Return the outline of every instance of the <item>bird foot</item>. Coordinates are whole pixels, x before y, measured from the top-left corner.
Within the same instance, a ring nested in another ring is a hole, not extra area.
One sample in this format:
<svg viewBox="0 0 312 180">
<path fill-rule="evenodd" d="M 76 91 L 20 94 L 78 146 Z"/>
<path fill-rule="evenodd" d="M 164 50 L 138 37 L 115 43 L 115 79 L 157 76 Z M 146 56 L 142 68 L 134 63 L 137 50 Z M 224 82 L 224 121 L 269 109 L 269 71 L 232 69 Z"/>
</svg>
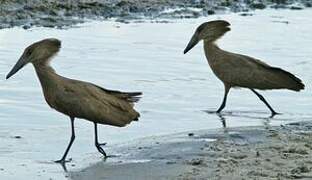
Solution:
<svg viewBox="0 0 312 180">
<path fill-rule="evenodd" d="M 278 113 L 274 111 L 273 113 L 272 111 L 270 118 L 272 118 L 276 115 L 281 115 L 283 113 Z"/>
<path fill-rule="evenodd" d="M 67 160 L 63 159 L 61 159 L 53 162 L 61 164 L 62 167 L 65 172 L 69 172 L 67 170 L 66 163 L 70 162 L 73 160 L 71 158 Z"/>
<path fill-rule="evenodd" d="M 105 151 L 103 149 L 100 144 L 97 144 L 95 145 L 98 150 L 104 157 L 105 159 L 107 156 L 107 155 Z"/>
<path fill-rule="evenodd" d="M 106 143 L 98 143 L 99 146 L 104 146 L 108 143 L 104 142 Z"/>
<path fill-rule="evenodd" d="M 53 162 L 57 163 L 64 164 L 72 161 L 71 157 L 70 159 L 67 160 L 63 159 L 57 160 Z"/>
</svg>

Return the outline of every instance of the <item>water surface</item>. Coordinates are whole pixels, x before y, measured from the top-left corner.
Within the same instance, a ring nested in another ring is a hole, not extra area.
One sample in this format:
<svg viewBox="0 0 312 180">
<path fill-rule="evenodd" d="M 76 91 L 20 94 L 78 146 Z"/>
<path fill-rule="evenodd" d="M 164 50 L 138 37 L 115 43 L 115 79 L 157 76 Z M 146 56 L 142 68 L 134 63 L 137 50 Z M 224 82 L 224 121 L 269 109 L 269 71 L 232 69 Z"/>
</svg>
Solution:
<svg viewBox="0 0 312 180">
<path fill-rule="evenodd" d="M 9 80 L 4 80 L 6 74 L 16 62 L 26 46 L 43 38 L 54 37 L 62 40 L 62 48 L 58 56 L 51 63 L 58 73 L 67 77 L 89 81 L 109 89 L 144 92 L 144 97 L 135 107 L 141 114 L 141 119 L 124 128 L 100 126 L 99 135 L 101 140 L 107 142 L 109 147 L 117 143 L 121 143 L 144 137 L 169 134 L 202 129 L 222 128 L 220 117 L 210 112 L 218 109 L 223 97 L 223 85 L 213 74 L 206 61 L 201 43 L 184 56 L 183 51 L 196 27 L 207 20 L 226 19 L 232 24 L 232 30 L 219 41 L 220 47 L 229 51 L 246 54 L 263 60 L 272 65 L 281 67 L 300 77 L 306 83 L 306 90 L 299 93 L 283 90 L 261 92 L 275 110 L 284 114 L 270 118 L 269 110 L 252 92 L 242 89 L 231 89 L 224 115 L 228 127 L 247 126 L 255 126 L 267 124 L 276 125 L 299 121 L 308 121 L 312 119 L 310 89 L 311 76 L 312 40 L 311 30 L 312 26 L 312 11 L 308 9 L 303 11 L 277 10 L 256 11 L 253 16 L 244 17 L 234 14 L 210 16 L 206 18 L 173 21 L 169 23 L 140 23 L 122 24 L 110 21 L 85 23 L 77 27 L 64 30 L 43 28 L 35 28 L 29 31 L 18 28 L 0 30 L 0 85 L 0 119 L 1 123 L 0 132 L 0 179 L 47 179 L 51 177 L 58 179 L 65 178 L 62 169 L 51 162 L 61 157 L 70 137 L 70 127 L 69 118 L 49 108 L 43 97 L 38 79 L 32 66 L 28 65 Z M 90 155 L 95 155 L 100 161 L 100 157 L 93 144 L 93 123 L 81 120 L 76 120 L 76 140 L 68 156 L 73 158 L 76 165 L 83 164 Z"/>
</svg>

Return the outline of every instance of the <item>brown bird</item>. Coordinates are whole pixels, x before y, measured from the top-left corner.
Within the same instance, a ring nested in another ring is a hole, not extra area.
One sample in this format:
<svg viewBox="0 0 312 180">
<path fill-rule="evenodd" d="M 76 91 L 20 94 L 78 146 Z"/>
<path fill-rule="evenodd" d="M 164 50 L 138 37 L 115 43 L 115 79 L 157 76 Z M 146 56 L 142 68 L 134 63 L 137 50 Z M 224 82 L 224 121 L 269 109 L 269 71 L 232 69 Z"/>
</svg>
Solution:
<svg viewBox="0 0 312 180">
<path fill-rule="evenodd" d="M 49 64 L 50 60 L 58 53 L 61 47 L 61 43 L 58 39 L 50 38 L 35 43 L 26 48 L 18 61 L 5 78 L 8 79 L 28 63 L 32 63 L 36 71 L 38 77 L 40 81 L 45 99 L 49 106 L 62 113 L 69 116 L 71 121 L 71 131 L 72 133 L 70 141 L 64 154 L 60 160 L 54 161 L 64 165 L 67 154 L 75 138 L 74 123 L 75 118 L 80 118 L 85 119 L 94 123 L 95 139 L 95 145 L 99 152 L 105 156 L 107 156 L 101 145 L 98 141 L 97 124 L 102 124 L 122 127 L 128 124 L 132 121 L 137 121 L 140 115 L 133 108 L 134 103 L 137 102 L 142 94 L 141 92 L 122 92 L 105 89 L 91 83 L 71 79 L 63 77 L 57 74 Z"/>
<path fill-rule="evenodd" d="M 230 31 L 230 23 L 222 20 L 217 20 L 203 23 L 198 27 L 184 51 L 184 54 L 194 47 L 200 40 L 204 40 L 204 49 L 206 57 L 211 68 L 215 75 L 224 83 L 225 91 L 223 101 L 216 113 L 220 113 L 225 106 L 227 98 L 230 88 L 237 87 L 248 88 L 260 98 L 270 110 L 273 116 L 277 114 L 261 94 L 258 93 L 255 89 L 265 90 L 278 89 L 287 89 L 295 91 L 300 91 L 305 87 L 301 80 L 292 74 L 282 69 L 275 67 L 273 67 L 257 59 L 247 56 L 239 54 L 228 52 L 221 49 L 217 46 L 216 41 L 223 36 L 226 32 Z"/>
</svg>

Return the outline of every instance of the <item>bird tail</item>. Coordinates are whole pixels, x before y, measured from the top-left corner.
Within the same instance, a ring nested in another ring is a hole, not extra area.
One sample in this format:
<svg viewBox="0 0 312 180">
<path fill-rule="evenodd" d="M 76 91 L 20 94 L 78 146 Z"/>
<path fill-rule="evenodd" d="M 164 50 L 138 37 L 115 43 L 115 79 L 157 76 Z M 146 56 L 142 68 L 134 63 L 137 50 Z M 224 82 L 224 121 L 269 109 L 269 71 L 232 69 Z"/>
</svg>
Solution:
<svg viewBox="0 0 312 180">
<path fill-rule="evenodd" d="M 282 69 L 274 67 L 271 67 L 271 68 L 277 76 L 278 75 L 281 79 L 281 81 L 278 81 L 282 83 L 283 87 L 291 90 L 298 91 L 302 90 L 306 87 L 305 86 L 302 81 L 302 80 L 298 78 L 294 75 Z"/>
<path fill-rule="evenodd" d="M 141 98 L 142 92 L 125 92 L 110 90 L 105 89 L 105 91 L 121 99 L 125 100 L 130 103 L 134 103 L 138 102 Z"/>
<path fill-rule="evenodd" d="M 140 100 L 141 96 L 144 93 L 140 92 L 124 92 L 112 90 L 109 90 L 105 89 L 106 92 L 118 98 L 126 101 L 132 105 L 130 106 L 134 106 L 134 103 L 138 102 Z M 132 109 L 128 111 L 128 118 L 126 118 L 120 121 L 120 124 L 115 124 L 115 126 L 119 126 L 121 127 L 125 126 L 133 121 L 138 121 L 140 116 L 140 113 L 135 110 L 136 109 Z"/>
<path fill-rule="evenodd" d="M 140 96 L 144 93 L 140 92 L 124 92 L 113 90 L 106 89 L 96 85 L 93 85 L 100 89 L 106 92 L 107 93 L 108 93 L 121 99 L 126 100 L 126 101 L 131 103 L 135 103 L 139 101 L 141 97 Z"/>
<path fill-rule="evenodd" d="M 138 102 L 141 98 L 141 95 L 144 93 L 140 92 L 123 92 L 121 93 L 128 102 L 134 103 Z"/>
<path fill-rule="evenodd" d="M 141 92 L 122 92 L 122 93 L 124 97 L 124 99 L 125 99 L 133 105 L 133 104 L 138 102 L 141 98 L 141 96 L 144 94 Z M 134 116 L 132 120 L 133 121 L 138 121 L 140 116 L 140 112 L 139 114 L 138 112 L 134 110 Z"/>
<path fill-rule="evenodd" d="M 124 99 L 130 103 L 131 103 L 133 107 L 134 105 L 134 103 L 136 103 L 141 99 L 141 95 L 144 93 L 140 92 L 119 92 L 123 99 Z M 128 122 L 126 123 L 130 123 L 131 121 L 138 121 L 140 116 L 140 113 L 135 110 L 133 110 L 132 115 L 133 113 L 133 118 Z"/>
</svg>

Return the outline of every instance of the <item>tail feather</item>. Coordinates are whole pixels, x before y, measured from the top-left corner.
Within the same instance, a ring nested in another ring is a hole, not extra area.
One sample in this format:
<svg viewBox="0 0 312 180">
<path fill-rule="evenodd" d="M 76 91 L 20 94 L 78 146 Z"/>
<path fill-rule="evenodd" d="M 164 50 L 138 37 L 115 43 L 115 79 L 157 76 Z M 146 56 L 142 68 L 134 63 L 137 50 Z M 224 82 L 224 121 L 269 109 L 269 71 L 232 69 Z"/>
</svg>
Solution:
<svg viewBox="0 0 312 180">
<path fill-rule="evenodd" d="M 140 92 L 122 92 L 123 96 L 130 102 L 134 103 L 138 102 L 141 98 L 141 95 L 144 93 Z"/>
<path fill-rule="evenodd" d="M 283 82 L 286 87 L 287 88 L 291 90 L 298 91 L 302 90 L 306 87 L 305 86 L 302 81 L 302 80 L 297 77 L 291 73 L 284 70 L 280 68 L 272 67 L 270 69 L 277 73 L 282 74 L 283 76 Z M 285 78 L 286 77 L 288 78 Z"/>
<path fill-rule="evenodd" d="M 105 91 L 105 92 L 113 95 L 119 98 L 127 101 L 131 103 L 135 103 L 139 101 L 141 97 L 140 96 L 144 93 L 140 92 L 124 92 L 113 90 L 106 89 L 96 85 L 93 86 L 95 86 L 103 91 Z"/>
<path fill-rule="evenodd" d="M 140 92 L 122 92 L 118 91 L 110 90 L 105 89 L 105 91 L 111 94 L 112 94 L 117 97 L 125 100 L 131 103 L 135 103 L 139 101 L 141 99 L 141 95 L 144 93 Z"/>
</svg>

